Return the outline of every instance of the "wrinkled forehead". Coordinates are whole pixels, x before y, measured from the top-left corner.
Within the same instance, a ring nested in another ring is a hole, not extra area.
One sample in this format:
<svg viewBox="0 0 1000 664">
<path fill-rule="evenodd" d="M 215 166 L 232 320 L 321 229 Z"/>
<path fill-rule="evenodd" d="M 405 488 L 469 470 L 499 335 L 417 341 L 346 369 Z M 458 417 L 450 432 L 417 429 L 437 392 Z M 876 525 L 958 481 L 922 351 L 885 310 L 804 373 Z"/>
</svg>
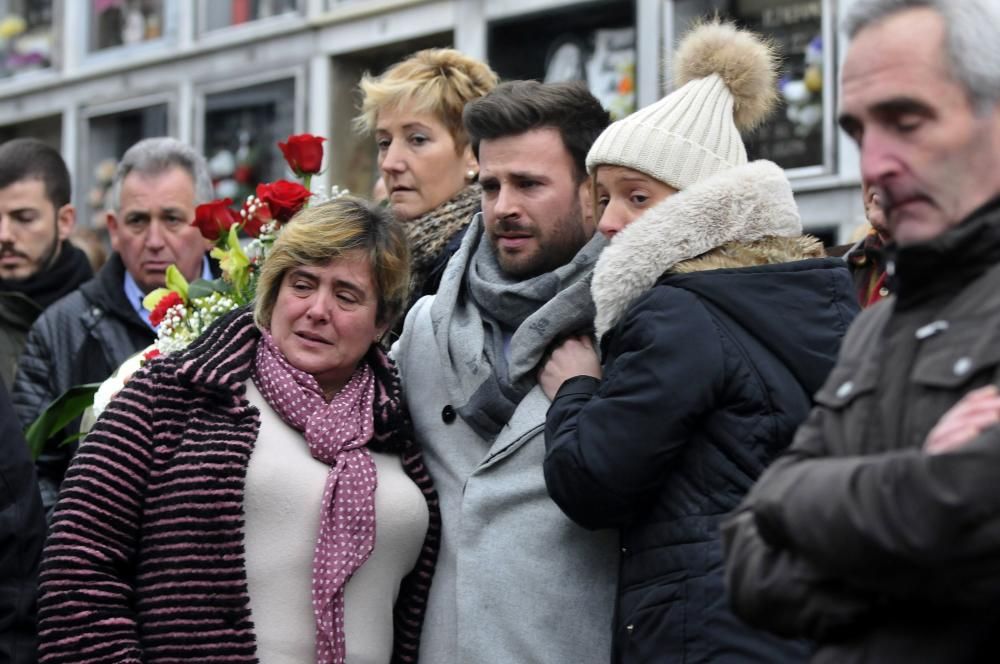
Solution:
<svg viewBox="0 0 1000 664">
<path fill-rule="evenodd" d="M 949 67 L 945 45 L 945 30 L 943 19 L 931 9 L 914 9 L 897 12 L 860 30 L 851 42 L 841 71 L 842 81 L 842 111 L 851 114 L 858 114 L 889 99 L 923 99 L 931 104 L 944 88 L 962 89 Z"/>
<path fill-rule="evenodd" d="M 157 209 L 162 208 L 195 208 L 195 181 L 188 172 L 180 166 L 172 166 L 166 170 L 149 173 L 138 171 L 132 171 L 122 180 L 121 197 L 121 207 L 123 211 L 129 208 Z"/>
</svg>

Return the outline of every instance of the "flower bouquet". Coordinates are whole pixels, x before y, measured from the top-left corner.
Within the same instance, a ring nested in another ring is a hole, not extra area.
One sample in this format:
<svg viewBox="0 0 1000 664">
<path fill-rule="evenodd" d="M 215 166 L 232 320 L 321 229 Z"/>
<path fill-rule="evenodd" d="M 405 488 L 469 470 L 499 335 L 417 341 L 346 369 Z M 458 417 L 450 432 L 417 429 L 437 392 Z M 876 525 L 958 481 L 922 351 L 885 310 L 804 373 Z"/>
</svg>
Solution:
<svg viewBox="0 0 1000 664">
<path fill-rule="evenodd" d="M 153 290 L 143 299 L 143 306 L 150 311 L 150 323 L 159 328 L 155 348 L 159 353 L 168 354 L 184 348 L 199 336 L 220 316 L 253 300 L 260 267 L 268 255 L 281 226 L 306 205 L 311 195 L 309 189 L 298 183 L 280 180 L 258 185 L 256 194 L 248 197 L 238 212 L 231 208 L 232 200 L 227 198 L 198 206 L 193 224 L 198 227 L 204 237 L 217 243 L 209 255 L 219 261 L 222 277 L 211 281 L 199 279 L 189 283 L 174 265 L 167 269 L 165 287 Z M 240 232 L 251 239 L 245 246 L 240 240 Z"/>
<path fill-rule="evenodd" d="M 197 279 L 189 283 L 174 265 L 166 270 L 165 286 L 151 291 L 143 300 L 144 307 L 151 311 L 150 323 L 157 327 L 157 339 L 153 345 L 129 359 L 99 387 L 91 384 L 86 395 L 74 388 L 52 403 L 28 430 L 29 446 L 36 457 L 47 440 L 93 405 L 93 418 L 84 418 L 84 428 L 95 420 L 132 374 L 152 358 L 181 350 L 195 340 L 219 317 L 253 301 L 261 265 L 265 261 L 282 226 L 308 204 L 313 195 L 309 189 L 312 176 L 320 171 L 323 154 L 323 137 L 304 134 L 290 136 L 286 141 L 278 144 L 289 166 L 302 183 L 280 180 L 258 185 L 255 193 L 247 198 L 238 211 L 232 207 L 233 201 L 227 198 L 198 205 L 193 223 L 204 237 L 216 243 L 209 255 L 219 262 L 222 277 L 212 280 Z M 334 186 L 328 199 L 347 193 Z M 69 436 L 63 443 L 70 442 L 79 436 Z"/>
</svg>

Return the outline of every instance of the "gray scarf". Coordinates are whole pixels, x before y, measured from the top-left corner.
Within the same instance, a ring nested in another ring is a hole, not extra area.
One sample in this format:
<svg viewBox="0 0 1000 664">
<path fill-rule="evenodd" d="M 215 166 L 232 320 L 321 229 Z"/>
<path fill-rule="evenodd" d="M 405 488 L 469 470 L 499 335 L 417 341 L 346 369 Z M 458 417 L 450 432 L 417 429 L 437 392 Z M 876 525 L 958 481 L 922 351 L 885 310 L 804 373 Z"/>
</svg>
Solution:
<svg viewBox="0 0 1000 664">
<path fill-rule="evenodd" d="M 440 355 L 449 368 L 447 389 L 459 415 L 483 439 L 492 441 L 509 420 L 520 401 L 536 383 L 536 369 L 547 347 L 556 339 L 568 334 L 592 329 L 594 308 L 590 293 L 590 277 L 597 258 L 607 243 L 598 233 L 579 251 L 571 262 L 552 271 L 523 281 L 513 280 L 501 271 L 493 249 L 483 230 L 482 213 L 474 216 L 459 251 L 452 257 L 431 308 L 431 319 Z M 504 350 L 504 332 L 511 336 L 508 363 Z"/>
</svg>

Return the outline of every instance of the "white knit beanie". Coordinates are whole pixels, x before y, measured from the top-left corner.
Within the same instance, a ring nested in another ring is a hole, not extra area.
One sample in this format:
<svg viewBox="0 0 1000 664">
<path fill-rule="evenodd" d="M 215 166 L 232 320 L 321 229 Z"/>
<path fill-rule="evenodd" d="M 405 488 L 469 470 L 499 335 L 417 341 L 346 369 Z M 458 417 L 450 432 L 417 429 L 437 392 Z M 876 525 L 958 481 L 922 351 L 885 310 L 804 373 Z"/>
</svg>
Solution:
<svg viewBox="0 0 1000 664">
<path fill-rule="evenodd" d="M 599 165 L 618 165 L 640 171 L 678 190 L 682 190 L 721 171 L 747 163 L 747 154 L 739 131 L 753 128 L 767 116 L 776 101 L 776 57 L 771 46 L 755 34 L 738 29 L 733 25 L 714 21 L 698 25 L 683 38 L 675 56 L 676 90 L 659 101 L 612 124 L 599 136 L 588 153 L 586 164 L 589 174 Z"/>
</svg>

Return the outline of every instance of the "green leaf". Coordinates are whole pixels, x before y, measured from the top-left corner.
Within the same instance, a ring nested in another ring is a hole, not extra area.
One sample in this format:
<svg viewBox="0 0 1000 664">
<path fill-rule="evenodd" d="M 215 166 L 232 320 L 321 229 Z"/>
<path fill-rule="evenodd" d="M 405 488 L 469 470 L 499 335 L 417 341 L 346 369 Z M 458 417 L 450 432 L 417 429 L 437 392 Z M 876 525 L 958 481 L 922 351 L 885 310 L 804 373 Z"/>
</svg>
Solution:
<svg viewBox="0 0 1000 664">
<path fill-rule="evenodd" d="M 36 459 L 44 447 L 46 442 L 84 412 L 86 408 L 92 405 L 94 396 L 101 383 L 91 383 L 73 387 L 69 389 L 49 405 L 27 429 L 25 435 L 32 457 Z"/>
<path fill-rule="evenodd" d="M 209 281 L 202 279 L 197 279 L 190 284 L 188 293 L 191 300 L 207 297 L 217 292 L 222 293 L 227 293 L 231 291 L 231 286 L 220 278 Z"/>
<path fill-rule="evenodd" d="M 170 290 L 177 292 L 185 303 L 188 302 L 188 290 L 189 286 L 187 281 L 183 275 L 175 265 L 171 264 L 166 271 L 165 277 L 166 287 Z"/>
<path fill-rule="evenodd" d="M 173 292 L 166 288 L 157 288 L 152 291 L 143 298 L 142 304 L 145 309 L 151 312 L 155 309 L 160 300 L 171 292 Z"/>
<path fill-rule="evenodd" d="M 61 447 L 72 443 L 86 436 L 90 431 L 82 431 L 75 434 L 70 435 L 65 438 L 60 442 L 58 446 Z"/>
</svg>

